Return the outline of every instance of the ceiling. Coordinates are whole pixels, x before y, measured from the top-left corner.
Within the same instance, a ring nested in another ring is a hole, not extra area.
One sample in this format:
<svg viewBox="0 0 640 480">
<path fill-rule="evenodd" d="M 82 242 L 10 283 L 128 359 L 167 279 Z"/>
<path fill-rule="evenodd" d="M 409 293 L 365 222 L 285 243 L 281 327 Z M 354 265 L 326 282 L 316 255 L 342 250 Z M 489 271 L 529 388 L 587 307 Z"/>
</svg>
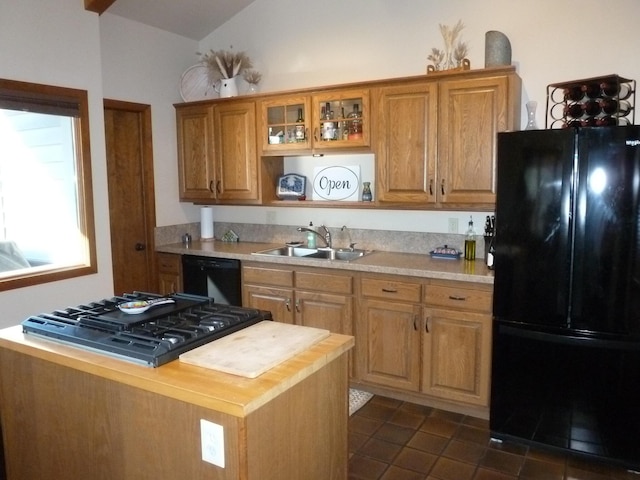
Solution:
<svg viewBox="0 0 640 480">
<path fill-rule="evenodd" d="M 202 39 L 256 0 L 116 0 L 106 11 L 113 14 L 198 41 Z"/>
</svg>

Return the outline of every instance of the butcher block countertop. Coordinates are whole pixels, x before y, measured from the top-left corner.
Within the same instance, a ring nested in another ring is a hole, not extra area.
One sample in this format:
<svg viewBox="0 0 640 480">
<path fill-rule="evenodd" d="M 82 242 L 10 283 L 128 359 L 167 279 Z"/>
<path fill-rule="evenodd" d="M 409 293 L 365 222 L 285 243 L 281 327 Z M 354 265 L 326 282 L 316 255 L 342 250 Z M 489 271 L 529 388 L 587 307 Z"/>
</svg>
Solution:
<svg viewBox="0 0 640 480">
<path fill-rule="evenodd" d="M 280 243 L 232 242 L 215 241 L 195 241 L 187 248 L 181 243 L 162 245 L 156 247 L 156 251 L 184 255 L 206 256 L 285 265 L 296 265 L 374 273 L 383 273 L 445 280 L 462 281 L 487 284 L 493 284 L 494 280 L 493 272 L 487 268 L 482 258 L 472 261 L 431 258 L 430 255 L 422 254 L 404 253 L 376 250 L 361 258 L 348 262 L 338 260 L 308 259 L 301 257 L 287 257 L 252 255 L 252 252 L 281 247 Z"/>
<path fill-rule="evenodd" d="M 25 334 L 18 325 L 0 330 L 0 348 L 24 354 L 116 382 L 237 417 L 245 417 L 324 367 L 353 347 L 355 341 L 351 336 L 332 334 L 326 336 L 305 350 L 288 359 L 255 378 L 250 378 L 221 372 L 214 369 L 197 366 L 176 360 L 156 368 L 138 365 L 130 362 Z M 289 324 L 287 328 L 296 328 Z"/>
</svg>

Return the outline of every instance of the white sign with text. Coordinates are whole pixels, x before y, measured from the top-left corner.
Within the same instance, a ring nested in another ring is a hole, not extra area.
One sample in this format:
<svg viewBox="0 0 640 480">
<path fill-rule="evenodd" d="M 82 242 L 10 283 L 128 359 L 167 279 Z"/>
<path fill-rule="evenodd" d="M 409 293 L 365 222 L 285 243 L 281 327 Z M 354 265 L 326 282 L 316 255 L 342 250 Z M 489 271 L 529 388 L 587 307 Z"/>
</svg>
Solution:
<svg viewBox="0 0 640 480">
<path fill-rule="evenodd" d="M 324 166 L 324 167 L 314 167 L 313 187 L 312 200 L 347 201 L 359 201 L 360 173 L 360 166 Z"/>
</svg>

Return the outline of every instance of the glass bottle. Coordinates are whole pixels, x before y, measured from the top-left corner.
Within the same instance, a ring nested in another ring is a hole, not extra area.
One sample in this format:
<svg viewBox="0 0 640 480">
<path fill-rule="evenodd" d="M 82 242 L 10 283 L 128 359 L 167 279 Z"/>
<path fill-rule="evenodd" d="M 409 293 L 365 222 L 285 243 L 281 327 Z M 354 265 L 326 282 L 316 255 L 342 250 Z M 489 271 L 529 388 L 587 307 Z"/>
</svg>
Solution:
<svg viewBox="0 0 640 480">
<path fill-rule="evenodd" d="M 370 186 L 370 182 L 363 182 L 363 184 L 362 201 L 367 202 L 373 201 L 372 200 L 372 194 Z"/>
<path fill-rule="evenodd" d="M 299 108 L 296 122 L 295 133 L 295 138 L 296 142 L 305 142 L 305 129 L 303 113 L 303 109 Z"/>
<path fill-rule="evenodd" d="M 362 123 L 361 114 L 359 108 L 359 104 L 355 103 L 353 107 L 353 111 L 348 115 L 349 121 L 349 134 L 348 139 L 353 140 L 362 139 Z"/>
<path fill-rule="evenodd" d="M 323 107 L 324 113 L 324 121 L 322 129 L 322 139 L 326 141 L 334 140 L 335 131 L 333 119 L 333 113 L 331 110 L 331 106 L 329 102 L 326 102 L 324 109 Z"/>
<path fill-rule="evenodd" d="M 468 225 L 468 229 L 466 233 L 465 242 L 465 256 L 464 254 L 465 260 L 475 260 L 476 256 L 476 236 L 473 223 L 472 217 L 471 217 Z"/>
<path fill-rule="evenodd" d="M 530 101 L 526 103 L 527 114 L 528 118 L 528 122 L 524 130 L 534 130 L 538 129 L 536 121 L 536 115 L 537 101 Z"/>
</svg>

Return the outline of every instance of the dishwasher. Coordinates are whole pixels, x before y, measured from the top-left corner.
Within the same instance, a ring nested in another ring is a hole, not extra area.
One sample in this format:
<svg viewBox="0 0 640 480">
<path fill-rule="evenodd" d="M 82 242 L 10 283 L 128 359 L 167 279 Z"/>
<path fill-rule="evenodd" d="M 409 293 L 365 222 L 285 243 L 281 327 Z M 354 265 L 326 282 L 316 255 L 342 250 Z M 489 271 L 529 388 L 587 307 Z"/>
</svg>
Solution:
<svg viewBox="0 0 640 480">
<path fill-rule="evenodd" d="M 241 266 L 239 260 L 201 256 L 183 255 L 182 261 L 183 271 L 184 293 L 206 296 L 214 299 L 215 303 L 237 306 L 241 306 Z"/>
</svg>

